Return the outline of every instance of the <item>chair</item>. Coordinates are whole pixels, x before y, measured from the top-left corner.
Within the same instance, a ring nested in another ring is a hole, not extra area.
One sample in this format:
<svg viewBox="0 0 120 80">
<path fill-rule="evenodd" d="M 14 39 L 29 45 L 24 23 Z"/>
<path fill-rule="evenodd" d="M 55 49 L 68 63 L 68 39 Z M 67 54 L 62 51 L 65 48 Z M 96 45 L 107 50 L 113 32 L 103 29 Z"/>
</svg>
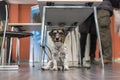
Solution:
<svg viewBox="0 0 120 80">
<path fill-rule="evenodd" d="M 18 69 L 18 65 L 21 65 L 19 64 L 20 62 L 20 53 L 19 49 L 20 41 L 19 43 L 20 38 L 29 37 L 29 36 L 33 36 L 33 34 L 28 32 L 23 32 L 9 31 L 7 30 L 8 26 L 8 6 L 6 2 L 4 1 L 0 1 L 0 19 L 1 25 L 3 28 L 2 32 L 1 30 L 0 32 L 0 36 L 3 37 L 2 42 L 1 50 L 0 57 L 0 62 L 1 66 L 0 64 L 0 70 L 2 70 L 6 69 L 4 70 L 9 69 Z M 18 38 L 16 48 L 17 63 L 17 65 L 11 65 L 11 51 L 12 47 L 11 49 L 12 45 L 12 38 Z M 9 54 L 8 52 L 5 56 L 5 47 L 7 50 L 7 53 L 9 49 Z M 6 43 L 10 45 L 7 45 L 7 49 L 6 47 L 5 41 L 8 40 L 6 41 L 10 43 Z M 34 56 L 34 45 L 33 47 L 33 58 Z M 34 57 L 33 59 L 33 67 L 34 65 Z M 13 28 L 12 29 L 13 31 Z"/>
</svg>

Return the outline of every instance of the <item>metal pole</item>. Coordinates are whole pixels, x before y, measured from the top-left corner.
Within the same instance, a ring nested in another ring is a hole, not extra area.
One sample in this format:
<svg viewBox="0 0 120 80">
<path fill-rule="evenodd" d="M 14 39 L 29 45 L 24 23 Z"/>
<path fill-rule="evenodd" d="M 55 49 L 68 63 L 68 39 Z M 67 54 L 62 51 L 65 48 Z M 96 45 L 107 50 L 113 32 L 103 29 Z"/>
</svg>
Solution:
<svg viewBox="0 0 120 80">
<path fill-rule="evenodd" d="M 40 65 L 42 68 L 42 60 L 43 48 L 43 42 L 45 34 L 44 36 L 45 31 L 44 33 L 45 29 L 45 20 L 46 8 L 47 7 L 43 6 L 43 10 L 42 19 L 42 26 L 41 33 L 41 37 L 40 50 Z"/>
<path fill-rule="evenodd" d="M 9 6 L 5 5 L 6 13 L 6 18 L 4 31 L 2 43 L 1 50 L 1 55 L 5 53 L 2 53 L 5 51 L 3 51 L 5 40 L 6 31 L 8 26 L 8 7 Z M 1 61 L 0 59 L 1 63 L 4 64 L 4 63 L 1 62 L 3 62 L 5 61 L 2 61 L 2 55 L 1 57 L 0 55 L 1 59 L 0 57 Z"/>
<path fill-rule="evenodd" d="M 32 42 L 33 40 L 32 47 L 32 51 L 33 63 L 33 68 L 34 66 L 34 38 L 32 34 Z"/>
<path fill-rule="evenodd" d="M 16 44 L 17 50 L 17 62 L 20 67 L 20 38 L 18 38 L 17 41 L 17 46 Z"/>
<path fill-rule="evenodd" d="M 78 53 L 78 63 L 81 67 L 82 66 L 82 62 L 81 55 L 81 50 L 80 39 L 80 35 L 81 37 L 79 30 L 78 33 L 79 31 L 78 36 L 78 48 L 79 46 Z M 78 25 L 78 27 L 79 27 L 79 26 Z"/>
<path fill-rule="evenodd" d="M 45 25 L 44 30 L 44 34 L 43 38 L 44 36 L 43 45 L 45 47 L 41 48 L 44 49 L 43 52 L 44 50 L 43 55 L 43 67 L 44 65 L 45 61 L 44 63 L 45 59 L 44 61 L 45 57 L 45 50 L 46 46 L 45 48 L 46 42 L 46 38 L 47 30 L 47 26 Z M 46 52 L 46 54 L 47 54 L 47 53 Z"/>
<path fill-rule="evenodd" d="M 10 46 L 9 53 L 8 64 L 10 64 L 11 58 L 12 52 L 11 54 L 12 50 L 12 37 L 10 40 Z M 11 31 L 13 31 L 14 27 L 13 26 Z"/>
<path fill-rule="evenodd" d="M 102 48 L 101 41 L 99 29 L 98 20 L 97 15 L 97 11 L 96 7 L 92 8 L 94 9 L 94 16 L 96 27 L 98 38 L 99 47 L 100 51 L 100 56 L 102 64 L 103 69 L 104 67 L 103 57 Z"/>
</svg>

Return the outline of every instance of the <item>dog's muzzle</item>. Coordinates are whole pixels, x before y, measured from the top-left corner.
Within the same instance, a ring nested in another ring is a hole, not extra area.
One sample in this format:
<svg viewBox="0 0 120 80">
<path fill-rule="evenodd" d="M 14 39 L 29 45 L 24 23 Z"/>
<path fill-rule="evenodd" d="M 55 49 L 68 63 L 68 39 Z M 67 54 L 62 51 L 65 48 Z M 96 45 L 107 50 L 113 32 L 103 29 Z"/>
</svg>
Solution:
<svg viewBox="0 0 120 80">
<path fill-rule="evenodd" d="M 58 37 L 57 39 L 56 37 L 56 42 L 60 42 Z"/>
<path fill-rule="evenodd" d="M 55 41 L 58 42 L 60 42 L 61 39 L 59 38 L 61 38 L 59 33 L 56 33 L 55 37 Z"/>
<path fill-rule="evenodd" d="M 55 46 L 59 48 L 60 47 L 63 45 L 61 42 L 55 42 Z"/>
</svg>

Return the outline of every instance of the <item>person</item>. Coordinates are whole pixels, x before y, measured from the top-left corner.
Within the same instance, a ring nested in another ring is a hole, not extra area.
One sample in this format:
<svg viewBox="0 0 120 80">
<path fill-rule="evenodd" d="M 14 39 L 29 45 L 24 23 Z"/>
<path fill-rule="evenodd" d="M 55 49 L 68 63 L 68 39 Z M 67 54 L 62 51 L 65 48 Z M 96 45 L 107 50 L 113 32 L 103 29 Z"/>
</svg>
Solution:
<svg viewBox="0 0 120 80">
<path fill-rule="evenodd" d="M 112 58 L 112 42 L 110 30 L 110 18 L 113 14 L 113 7 L 112 7 L 113 5 L 111 1 L 109 0 L 103 0 L 103 1 L 97 8 L 97 12 L 98 20 L 100 35 L 102 47 L 104 62 L 105 63 L 111 62 Z M 88 31 L 92 30 L 93 27 L 94 29 L 95 30 L 90 32 L 92 32 L 96 35 L 97 34 L 93 32 L 96 31 L 96 29 L 94 23 L 94 19 L 93 15 L 89 16 L 91 17 L 91 20 L 88 19 L 90 18 L 87 19 L 88 23 L 85 22 L 85 23 L 80 26 L 80 30 L 81 36 L 80 40 L 81 48 L 81 59 L 83 59 L 85 53 L 86 37 L 87 33 L 89 33 Z M 96 39 L 94 35 L 94 37 L 95 38 L 91 38 L 93 37 L 93 34 L 89 37 L 91 37 L 90 41 L 91 46 L 90 47 L 90 51 L 91 63 L 92 61 L 94 62 L 95 53 L 96 45 Z M 86 29 L 87 31 L 87 32 L 85 31 Z M 90 25 L 91 24 L 93 25 Z"/>
<path fill-rule="evenodd" d="M 99 27 L 101 40 L 102 44 L 103 53 L 104 63 L 108 63 L 112 61 L 112 42 L 110 28 L 110 21 L 111 23 L 110 18 L 113 14 L 113 8 L 119 8 L 120 6 L 120 0 L 103 0 L 103 2 L 99 5 L 97 10 L 98 18 Z"/>
<path fill-rule="evenodd" d="M 83 67 L 90 67 L 90 64 L 94 62 L 96 47 L 96 45 L 97 37 L 95 23 L 94 24 L 95 20 L 94 22 L 94 17 L 93 13 L 83 22 L 85 23 L 83 23 L 79 26 L 79 30 L 81 37 L 80 35 L 80 40 L 81 54 L 81 63 Z M 85 62 L 85 51 L 87 39 L 87 35 L 90 34 L 90 52 L 89 50 L 90 61 L 86 60 Z"/>
<path fill-rule="evenodd" d="M 119 30 L 120 26 L 120 0 L 110 0 L 112 4 L 113 8 L 114 7 L 113 11 L 114 17 L 114 30 L 119 36 L 120 34 L 120 28 Z"/>
<path fill-rule="evenodd" d="M 113 8 L 120 8 L 120 0 L 110 0 L 110 1 L 112 4 Z"/>
<path fill-rule="evenodd" d="M 102 49 L 103 55 L 104 63 L 108 63 L 111 62 L 112 58 L 112 42 L 110 28 L 110 18 L 113 14 L 113 10 L 112 3 L 111 4 L 110 0 L 103 0 L 103 2 L 97 7 L 97 11 L 98 21 L 100 34 Z"/>
<path fill-rule="evenodd" d="M 97 8 L 98 23 L 99 25 L 100 34 L 102 46 L 104 57 L 104 61 L 105 63 L 109 61 L 111 61 L 112 48 L 111 44 L 113 43 L 111 43 L 110 26 L 109 28 L 110 24 L 110 17 L 111 17 L 113 13 L 112 12 L 113 8 L 111 3 L 110 0 L 103 0 L 103 1 Z M 80 32 L 81 36 L 80 40 L 81 52 L 81 58 L 83 63 L 83 58 L 85 54 L 86 37 L 86 36 L 89 32 L 90 34 L 90 38 L 91 36 L 90 41 L 90 54 L 91 62 L 94 61 L 96 46 L 96 41 L 97 37 L 96 39 L 97 36 L 95 30 L 96 32 L 94 17 L 92 14 L 87 20 L 87 21 L 83 23 L 80 27 Z M 89 19 L 90 17 L 91 19 L 91 20 Z M 92 37 L 94 36 L 94 38 Z M 91 24 L 93 25 L 90 25 Z M 88 31 L 85 31 L 86 30 Z M 91 31 L 92 30 L 94 31 Z M 94 35 L 93 34 L 94 32 Z"/>
</svg>

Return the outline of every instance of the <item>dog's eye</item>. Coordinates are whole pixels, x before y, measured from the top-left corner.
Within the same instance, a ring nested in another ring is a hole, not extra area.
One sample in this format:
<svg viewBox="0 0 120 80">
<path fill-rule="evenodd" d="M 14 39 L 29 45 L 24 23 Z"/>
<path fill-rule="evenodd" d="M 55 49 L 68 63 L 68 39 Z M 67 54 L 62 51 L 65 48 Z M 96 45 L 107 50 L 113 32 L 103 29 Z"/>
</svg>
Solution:
<svg viewBox="0 0 120 80">
<path fill-rule="evenodd" d="M 58 33 L 54 32 L 53 35 L 56 35 Z"/>
<path fill-rule="evenodd" d="M 62 35 L 65 34 L 61 32 L 58 34 Z"/>
</svg>

